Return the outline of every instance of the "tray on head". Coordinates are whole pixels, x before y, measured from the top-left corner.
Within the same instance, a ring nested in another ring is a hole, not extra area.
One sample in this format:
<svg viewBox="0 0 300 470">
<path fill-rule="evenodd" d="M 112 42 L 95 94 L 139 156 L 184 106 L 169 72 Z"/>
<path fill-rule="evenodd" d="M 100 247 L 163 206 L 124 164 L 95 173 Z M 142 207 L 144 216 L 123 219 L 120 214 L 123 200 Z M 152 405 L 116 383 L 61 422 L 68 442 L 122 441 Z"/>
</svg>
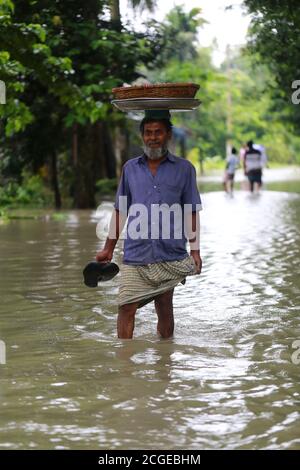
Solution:
<svg viewBox="0 0 300 470">
<path fill-rule="evenodd" d="M 114 88 L 112 90 L 116 100 L 128 99 L 145 98 L 195 98 L 196 93 L 200 87 L 198 84 L 192 83 L 158 83 L 152 84 L 148 83 L 143 85 L 125 86 Z"/>
<path fill-rule="evenodd" d="M 132 99 L 113 100 L 112 104 L 122 111 L 142 111 L 150 109 L 156 110 L 160 110 L 165 109 L 176 111 L 190 111 L 195 109 L 201 104 L 200 100 L 192 98 L 130 98 Z"/>
</svg>

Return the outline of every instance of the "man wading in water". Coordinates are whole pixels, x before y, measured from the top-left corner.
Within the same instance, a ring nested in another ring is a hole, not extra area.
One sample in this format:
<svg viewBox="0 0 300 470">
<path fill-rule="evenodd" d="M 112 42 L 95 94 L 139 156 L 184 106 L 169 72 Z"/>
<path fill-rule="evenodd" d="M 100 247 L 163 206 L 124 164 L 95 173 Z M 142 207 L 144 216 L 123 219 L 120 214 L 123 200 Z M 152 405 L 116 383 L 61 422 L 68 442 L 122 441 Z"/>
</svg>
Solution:
<svg viewBox="0 0 300 470">
<path fill-rule="evenodd" d="M 164 338 L 172 337 L 174 331 L 173 300 L 174 287 L 180 283 L 184 284 L 186 276 L 200 274 L 202 266 L 199 243 L 199 210 L 201 210 L 201 200 L 197 189 L 195 168 L 189 161 L 172 155 L 168 150 L 168 144 L 172 135 L 172 128 L 169 111 L 149 111 L 141 123 L 140 128 L 144 146 L 144 155 L 129 160 L 124 165 L 116 197 L 115 210 L 112 216 L 109 235 L 102 250 L 97 253 L 96 258 L 98 262 L 110 262 L 113 256 L 114 249 L 128 216 L 127 230 L 124 245 L 124 254 L 121 272 L 119 292 L 118 337 L 126 339 L 133 336 L 135 313 L 138 308 L 154 300 L 158 320 L 157 329 L 159 335 Z M 187 238 L 190 244 L 190 256 L 186 249 Z"/>
</svg>

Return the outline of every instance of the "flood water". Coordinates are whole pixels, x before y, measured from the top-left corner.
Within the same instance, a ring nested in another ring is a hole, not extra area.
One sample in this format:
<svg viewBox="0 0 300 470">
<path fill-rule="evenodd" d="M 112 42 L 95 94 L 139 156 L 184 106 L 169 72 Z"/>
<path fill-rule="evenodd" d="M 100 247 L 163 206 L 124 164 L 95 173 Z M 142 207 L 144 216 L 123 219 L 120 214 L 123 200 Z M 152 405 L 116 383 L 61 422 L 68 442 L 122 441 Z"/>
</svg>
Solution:
<svg viewBox="0 0 300 470">
<path fill-rule="evenodd" d="M 100 244 L 95 235 L 96 224 L 95 213 L 88 211 L 70 212 L 65 220 L 14 220 L 0 226 L 1 276 L 0 339 L 6 345 L 6 364 L 0 364 L 0 449 L 300 449 L 300 355 L 294 342 L 300 339 L 299 321 L 300 305 L 300 195 L 266 191 L 258 197 L 238 191 L 232 199 L 219 192 L 204 194 L 201 227 L 203 270 L 202 276 L 188 277 L 186 284 L 176 287 L 174 296 L 176 331 L 173 339 L 161 340 L 156 336 L 156 317 L 153 303 L 138 311 L 134 340 L 117 340 L 116 332 L 118 276 L 95 289 L 84 287 L 82 280 L 82 269 L 93 257 Z M 115 262 L 121 262 L 120 245 L 116 252 Z"/>
</svg>

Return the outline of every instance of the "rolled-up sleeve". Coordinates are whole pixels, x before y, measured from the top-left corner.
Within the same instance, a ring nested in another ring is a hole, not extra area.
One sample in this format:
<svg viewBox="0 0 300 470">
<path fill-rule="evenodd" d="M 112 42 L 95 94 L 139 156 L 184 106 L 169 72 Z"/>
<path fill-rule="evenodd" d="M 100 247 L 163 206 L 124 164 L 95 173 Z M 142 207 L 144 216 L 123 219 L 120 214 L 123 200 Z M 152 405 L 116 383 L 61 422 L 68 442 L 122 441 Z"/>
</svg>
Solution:
<svg viewBox="0 0 300 470">
<path fill-rule="evenodd" d="M 131 204 L 131 196 L 127 175 L 127 170 L 126 165 L 124 165 L 118 187 L 114 205 L 115 209 L 127 215 L 128 213 L 129 208 Z"/>
<path fill-rule="evenodd" d="M 202 210 L 202 205 L 200 195 L 197 186 L 196 175 L 196 171 L 193 165 L 189 162 L 186 174 L 185 182 L 184 186 L 181 200 L 183 205 L 186 205 L 186 212 L 194 212 Z"/>
</svg>

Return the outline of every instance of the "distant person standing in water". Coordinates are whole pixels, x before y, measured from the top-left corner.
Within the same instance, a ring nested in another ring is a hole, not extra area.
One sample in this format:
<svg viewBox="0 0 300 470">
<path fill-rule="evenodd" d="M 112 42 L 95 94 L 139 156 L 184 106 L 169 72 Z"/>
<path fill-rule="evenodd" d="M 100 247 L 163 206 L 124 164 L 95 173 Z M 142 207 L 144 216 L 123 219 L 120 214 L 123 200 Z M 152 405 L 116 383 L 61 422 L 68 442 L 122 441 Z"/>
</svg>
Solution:
<svg viewBox="0 0 300 470">
<path fill-rule="evenodd" d="M 245 154 L 247 150 L 247 145 L 245 142 L 243 145 L 242 143 L 241 149 L 240 147 L 239 154 L 240 164 L 243 165 L 244 163 Z"/>
<path fill-rule="evenodd" d="M 244 162 L 245 154 L 248 148 L 246 143 L 243 143 L 239 151 L 239 155 L 240 165 L 243 169 L 244 167 Z M 248 179 L 247 181 L 246 179 L 241 182 L 241 189 L 246 190 L 248 190 Z"/>
<path fill-rule="evenodd" d="M 264 164 L 263 157 L 261 151 L 253 147 L 253 141 L 249 141 L 247 144 L 247 150 L 245 154 L 244 161 L 244 172 L 248 179 L 250 186 L 250 191 L 254 193 L 254 185 L 257 184 L 258 190 L 262 187 L 262 171 Z"/>
<path fill-rule="evenodd" d="M 262 160 L 263 168 L 266 167 L 268 167 L 268 159 L 265 146 L 261 144 L 253 144 L 253 148 L 254 148 L 260 151 L 262 155 Z"/>
<path fill-rule="evenodd" d="M 226 161 L 226 165 L 224 181 L 224 188 L 227 193 L 231 194 L 233 193 L 235 172 L 239 165 L 239 159 L 237 155 L 237 151 L 235 147 L 232 147 L 231 154 L 227 157 Z"/>
</svg>

